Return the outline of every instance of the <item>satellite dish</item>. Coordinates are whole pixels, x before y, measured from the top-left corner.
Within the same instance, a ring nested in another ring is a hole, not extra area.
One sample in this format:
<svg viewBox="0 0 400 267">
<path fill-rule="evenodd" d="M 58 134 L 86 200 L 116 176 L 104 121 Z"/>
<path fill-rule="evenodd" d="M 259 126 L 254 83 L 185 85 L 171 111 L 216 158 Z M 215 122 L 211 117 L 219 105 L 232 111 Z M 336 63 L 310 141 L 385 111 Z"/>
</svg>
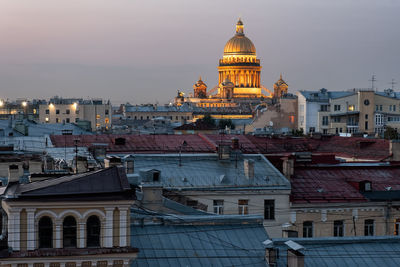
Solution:
<svg viewBox="0 0 400 267">
<path fill-rule="evenodd" d="M 269 126 L 272 127 L 273 126 L 273 122 L 271 121 L 269 121 Z"/>
</svg>

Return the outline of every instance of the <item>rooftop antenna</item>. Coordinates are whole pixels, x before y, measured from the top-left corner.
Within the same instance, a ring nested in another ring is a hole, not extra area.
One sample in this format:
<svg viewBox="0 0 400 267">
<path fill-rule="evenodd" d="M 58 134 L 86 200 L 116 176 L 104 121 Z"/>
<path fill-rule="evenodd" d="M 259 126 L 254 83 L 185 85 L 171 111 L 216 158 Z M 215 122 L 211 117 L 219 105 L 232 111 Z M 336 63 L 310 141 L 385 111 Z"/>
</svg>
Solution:
<svg viewBox="0 0 400 267">
<path fill-rule="evenodd" d="M 375 83 L 377 80 L 376 81 L 376 76 L 374 73 L 371 78 L 371 80 L 369 80 L 371 83 L 371 87 L 374 92 L 375 90 Z"/>
<path fill-rule="evenodd" d="M 394 85 L 398 83 L 394 81 L 396 80 L 394 79 L 393 78 L 389 84 L 391 84 L 391 88 L 393 92 L 394 90 Z"/>
</svg>

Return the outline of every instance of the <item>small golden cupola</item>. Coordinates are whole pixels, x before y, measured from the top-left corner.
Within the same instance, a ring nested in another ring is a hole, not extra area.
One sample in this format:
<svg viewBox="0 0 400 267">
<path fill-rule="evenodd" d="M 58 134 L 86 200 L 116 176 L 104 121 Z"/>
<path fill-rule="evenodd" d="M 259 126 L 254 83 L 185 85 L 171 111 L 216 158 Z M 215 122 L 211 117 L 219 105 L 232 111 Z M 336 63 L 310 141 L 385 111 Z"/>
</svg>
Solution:
<svg viewBox="0 0 400 267">
<path fill-rule="evenodd" d="M 280 78 L 274 85 L 274 98 L 282 98 L 286 93 L 287 95 L 288 89 L 288 84 L 283 80 L 282 75 L 283 74 L 280 74 Z"/>
<path fill-rule="evenodd" d="M 202 81 L 201 76 L 200 76 L 198 81 L 193 85 L 194 91 L 194 97 L 197 98 L 206 98 L 207 96 L 207 85 Z"/>
</svg>

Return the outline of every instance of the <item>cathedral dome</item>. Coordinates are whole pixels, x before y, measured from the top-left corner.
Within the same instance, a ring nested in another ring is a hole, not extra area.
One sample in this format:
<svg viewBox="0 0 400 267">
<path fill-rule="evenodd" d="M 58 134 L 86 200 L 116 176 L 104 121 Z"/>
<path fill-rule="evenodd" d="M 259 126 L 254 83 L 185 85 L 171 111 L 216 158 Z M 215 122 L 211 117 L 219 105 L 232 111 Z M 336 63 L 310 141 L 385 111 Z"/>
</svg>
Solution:
<svg viewBox="0 0 400 267">
<path fill-rule="evenodd" d="M 231 56 L 240 55 L 256 55 L 256 50 L 254 45 L 251 40 L 244 35 L 243 28 L 243 24 L 240 18 L 236 25 L 236 32 L 235 36 L 230 39 L 226 44 L 224 48 L 224 56 L 228 56 L 233 55 Z"/>
</svg>

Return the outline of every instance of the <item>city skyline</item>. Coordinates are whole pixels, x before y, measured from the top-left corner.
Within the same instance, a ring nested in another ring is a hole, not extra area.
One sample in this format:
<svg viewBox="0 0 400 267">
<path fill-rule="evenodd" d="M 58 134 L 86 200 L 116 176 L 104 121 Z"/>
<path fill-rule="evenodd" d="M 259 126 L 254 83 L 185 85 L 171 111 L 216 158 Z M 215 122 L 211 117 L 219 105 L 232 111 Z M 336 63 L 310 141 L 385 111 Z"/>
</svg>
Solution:
<svg viewBox="0 0 400 267">
<path fill-rule="evenodd" d="M 316 90 L 325 86 L 328 90 L 343 90 L 355 87 L 370 87 L 371 74 L 378 76 L 376 85 L 380 90 L 391 87 L 391 79 L 400 80 L 398 69 L 400 57 L 396 50 L 400 42 L 396 29 L 400 19 L 396 15 L 400 9 L 400 5 L 393 1 L 338 1 L 320 4 L 316 1 L 255 1 L 243 3 L 239 1 L 228 1 L 189 3 L 182 1 L 150 2 L 122 1 L 117 2 L 99 1 L 60 1 L 56 3 L 47 0 L 14 2 L 5 0 L 0 2 L 0 33 L 5 41 L 0 44 L 0 64 L 1 98 L 49 98 L 55 95 L 66 97 L 99 97 L 110 99 L 116 104 L 128 102 L 137 104 L 151 102 L 168 103 L 176 95 L 176 91 L 192 92 L 192 86 L 200 75 L 211 90 L 217 83 L 218 77 L 217 66 L 225 44 L 233 35 L 235 22 L 240 15 L 245 25 L 245 33 L 254 43 L 262 65 L 261 83 L 271 89 L 281 72 L 289 85 L 289 93 L 298 90 Z"/>
</svg>

